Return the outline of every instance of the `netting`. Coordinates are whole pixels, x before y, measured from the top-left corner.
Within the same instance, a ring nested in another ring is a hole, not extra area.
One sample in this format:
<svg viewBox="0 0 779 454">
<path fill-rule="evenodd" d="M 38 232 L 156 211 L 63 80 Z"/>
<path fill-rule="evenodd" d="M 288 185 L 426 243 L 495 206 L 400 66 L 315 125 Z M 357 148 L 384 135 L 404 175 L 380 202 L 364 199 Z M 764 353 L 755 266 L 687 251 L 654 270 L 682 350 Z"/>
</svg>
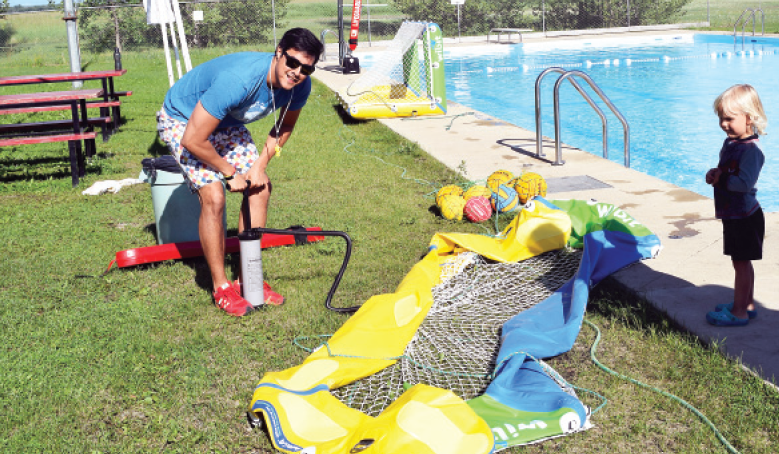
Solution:
<svg viewBox="0 0 779 454">
<path fill-rule="evenodd" d="M 465 400 L 480 396 L 491 381 L 499 346 L 501 326 L 518 313 L 540 303 L 572 278 L 578 268 L 582 250 L 567 248 L 549 252 L 517 263 L 494 263 L 472 253 L 460 254 L 463 258 L 441 270 L 446 279 L 433 290 L 434 303 L 426 318 L 405 350 L 403 357 L 394 365 L 375 374 L 333 391 L 333 395 L 350 407 L 375 417 L 404 392 L 404 385 L 426 384 L 450 390 Z M 550 368 L 549 373 L 563 389 L 572 394 L 573 390 Z"/>
<path fill-rule="evenodd" d="M 387 48 L 370 68 L 343 91 L 338 93 L 346 109 L 354 116 L 372 117 L 436 113 L 443 113 L 439 105 L 444 101 L 445 86 L 436 87 L 437 79 L 434 75 L 433 71 L 442 71 L 442 53 L 440 40 L 428 37 L 430 24 L 423 22 L 404 22 Z M 438 51 L 441 55 L 433 54 Z M 437 49 L 432 48 L 437 45 Z"/>
<path fill-rule="evenodd" d="M 420 39 L 426 28 L 426 24 L 419 22 L 404 22 L 394 38 L 390 43 L 380 59 L 364 74 L 352 83 L 348 89 L 347 94 L 351 96 L 358 96 L 379 86 L 390 86 L 389 98 L 396 99 L 405 97 L 406 93 L 404 75 L 404 67 L 412 65 L 411 57 L 417 57 L 414 63 L 424 72 L 424 65 L 419 64 L 419 53 L 409 52 L 412 46 L 421 46 Z M 420 77 L 420 84 L 410 87 L 423 94 L 427 91 L 424 84 L 426 77 Z"/>
</svg>

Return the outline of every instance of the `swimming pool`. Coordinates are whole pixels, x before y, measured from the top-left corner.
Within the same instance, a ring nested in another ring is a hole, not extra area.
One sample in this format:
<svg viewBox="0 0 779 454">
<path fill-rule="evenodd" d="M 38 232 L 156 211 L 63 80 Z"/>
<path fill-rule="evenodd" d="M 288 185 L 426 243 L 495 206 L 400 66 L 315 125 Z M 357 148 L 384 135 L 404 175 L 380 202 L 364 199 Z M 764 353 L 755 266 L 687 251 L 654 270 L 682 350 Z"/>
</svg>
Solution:
<svg viewBox="0 0 779 454">
<path fill-rule="evenodd" d="M 630 126 L 631 168 L 659 178 L 708 197 L 712 197 L 712 188 L 703 181 L 706 171 L 717 164 L 719 151 L 725 136 L 712 109 L 713 99 L 730 86 L 739 82 L 754 85 L 760 95 L 769 120 L 768 135 L 761 137 L 761 148 L 767 158 L 758 184 L 758 198 L 766 211 L 779 211 L 779 154 L 775 150 L 779 128 L 779 92 L 773 78 L 779 71 L 779 39 L 747 36 L 743 43 L 740 36 L 735 44 L 732 36 L 681 33 L 672 35 L 575 40 L 561 42 L 450 48 L 445 51 L 447 99 L 535 132 L 534 86 L 538 74 L 547 67 L 556 66 L 584 71 L 596 82 L 626 118 Z M 562 142 L 602 157 L 602 127 L 600 118 L 568 82 L 561 87 L 560 105 Z M 559 75 L 554 72 L 545 77 L 542 87 L 542 124 L 544 135 L 554 137 L 553 108 L 553 86 Z M 608 120 L 609 159 L 622 164 L 624 158 L 622 126 L 615 116 L 598 100 Z M 554 160 L 554 150 L 546 147 L 547 156 Z M 587 86 L 580 78 L 580 85 Z"/>
</svg>

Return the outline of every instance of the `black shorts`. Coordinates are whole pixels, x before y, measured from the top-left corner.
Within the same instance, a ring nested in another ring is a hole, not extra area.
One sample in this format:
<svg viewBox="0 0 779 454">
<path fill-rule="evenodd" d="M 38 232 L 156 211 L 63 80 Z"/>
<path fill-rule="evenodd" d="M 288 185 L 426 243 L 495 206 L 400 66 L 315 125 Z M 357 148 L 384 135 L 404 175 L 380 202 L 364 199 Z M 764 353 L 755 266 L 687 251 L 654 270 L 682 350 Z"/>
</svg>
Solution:
<svg viewBox="0 0 779 454">
<path fill-rule="evenodd" d="M 762 209 L 758 207 L 758 210 L 747 218 L 737 219 L 723 220 L 724 254 L 731 256 L 732 260 L 740 261 L 753 260 L 762 260 L 762 254 L 765 225 L 764 215 Z"/>
</svg>

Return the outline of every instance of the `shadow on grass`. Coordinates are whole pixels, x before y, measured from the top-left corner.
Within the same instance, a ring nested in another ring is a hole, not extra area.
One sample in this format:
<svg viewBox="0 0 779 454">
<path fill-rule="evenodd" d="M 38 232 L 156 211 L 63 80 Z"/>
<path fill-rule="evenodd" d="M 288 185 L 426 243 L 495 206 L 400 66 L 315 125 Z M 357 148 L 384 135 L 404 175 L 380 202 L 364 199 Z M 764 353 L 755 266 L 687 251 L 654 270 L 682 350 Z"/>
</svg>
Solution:
<svg viewBox="0 0 779 454">
<path fill-rule="evenodd" d="M 168 147 L 162 143 L 158 136 L 155 135 L 154 139 L 147 148 L 147 150 L 150 156 L 155 158 L 161 156 L 170 154 Z"/>
<path fill-rule="evenodd" d="M 333 104 L 333 110 L 337 113 L 344 125 L 353 125 L 366 123 L 369 120 L 364 120 L 356 119 L 349 115 L 343 107 L 339 104 Z"/>
<path fill-rule="evenodd" d="M 182 263 L 194 271 L 194 279 L 197 285 L 204 290 L 213 291 L 212 284 L 211 274 L 204 256 L 195 257 L 180 259 Z M 229 265 L 234 274 L 238 266 L 240 268 L 240 262 L 233 259 L 229 253 L 225 258 L 225 264 Z M 156 223 L 151 223 L 144 226 L 144 231 L 151 234 L 153 238 L 157 239 L 157 234 Z M 140 270 L 144 267 L 154 266 L 157 262 L 137 266 Z M 238 233 L 233 230 L 227 232 L 227 237 Z M 239 257 L 235 255 L 236 260 Z"/>
<path fill-rule="evenodd" d="M 678 332 L 687 334 L 689 332 L 661 311 L 655 308 L 646 300 L 612 277 L 608 277 L 596 286 L 590 293 L 587 309 L 614 321 L 620 322 L 632 328 L 645 332 L 667 333 Z M 702 341 L 695 336 L 690 336 L 703 345 Z"/>
<path fill-rule="evenodd" d="M 67 179 L 71 178 L 70 159 L 68 155 L 57 157 L 15 158 L 0 161 L 0 182 L 5 183 L 23 181 L 45 181 L 51 179 Z M 86 175 L 98 175 L 102 174 L 102 169 L 100 165 L 86 160 Z M 97 153 L 96 158 L 104 159 L 109 156 L 103 153 Z"/>
</svg>

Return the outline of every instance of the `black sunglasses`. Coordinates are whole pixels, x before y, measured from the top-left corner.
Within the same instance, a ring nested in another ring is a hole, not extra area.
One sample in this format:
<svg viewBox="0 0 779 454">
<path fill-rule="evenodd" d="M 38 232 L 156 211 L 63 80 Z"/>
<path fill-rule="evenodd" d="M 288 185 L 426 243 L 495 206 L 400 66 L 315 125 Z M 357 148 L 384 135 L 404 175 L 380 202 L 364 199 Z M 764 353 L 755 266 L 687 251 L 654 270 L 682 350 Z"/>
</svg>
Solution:
<svg viewBox="0 0 779 454">
<path fill-rule="evenodd" d="M 293 70 L 299 67 L 301 68 L 301 73 L 306 76 L 310 75 L 314 72 L 316 68 L 312 65 L 304 64 L 294 57 L 290 56 L 287 52 L 283 50 L 282 55 L 286 57 L 286 66 Z"/>
</svg>

